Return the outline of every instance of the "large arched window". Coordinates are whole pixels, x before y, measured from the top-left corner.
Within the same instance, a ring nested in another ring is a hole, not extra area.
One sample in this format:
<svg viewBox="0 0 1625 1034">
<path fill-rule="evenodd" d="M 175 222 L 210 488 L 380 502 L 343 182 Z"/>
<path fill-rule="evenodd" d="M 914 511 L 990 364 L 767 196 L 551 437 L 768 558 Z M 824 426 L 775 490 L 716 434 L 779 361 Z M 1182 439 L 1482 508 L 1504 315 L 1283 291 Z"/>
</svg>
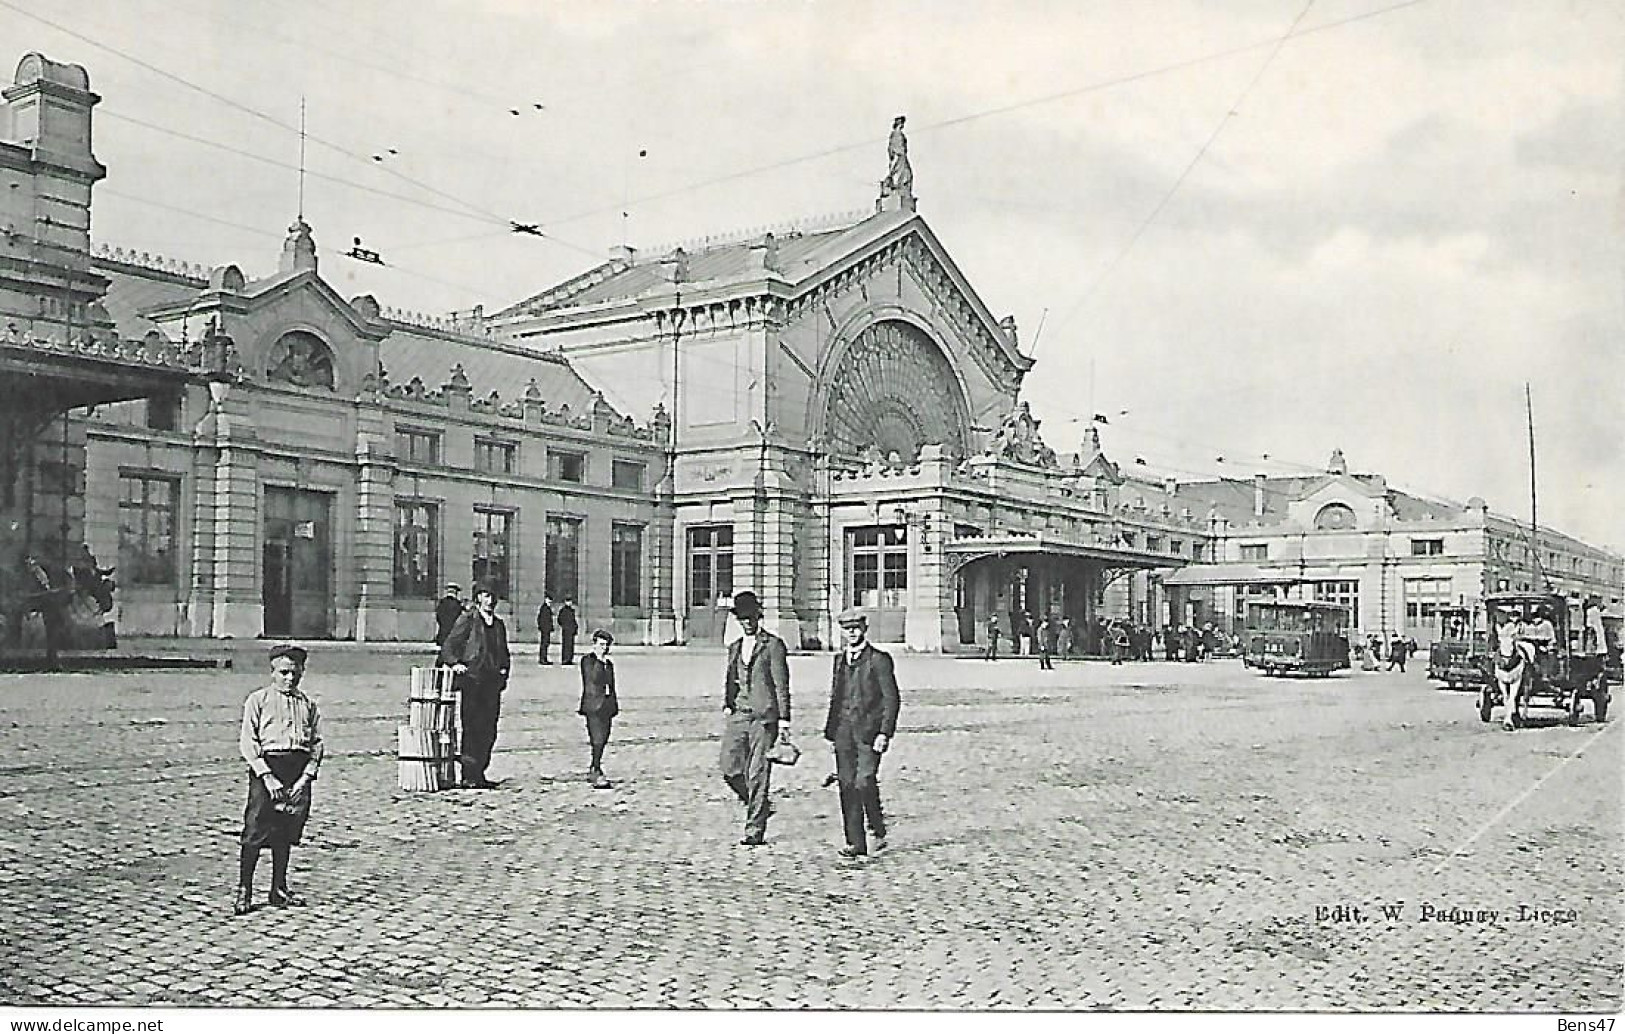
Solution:
<svg viewBox="0 0 1625 1034">
<path fill-rule="evenodd" d="M 924 445 L 941 444 L 950 455 L 963 456 L 966 443 L 966 419 L 955 373 L 946 356 L 922 330 L 904 321 L 883 321 L 865 328 L 841 357 L 825 385 L 825 435 L 834 454 L 852 456 L 872 454 L 877 459 L 888 459 L 894 452 L 904 463 L 916 459 Z"/>
<path fill-rule="evenodd" d="M 332 352 L 322 340 L 312 333 L 297 330 L 283 334 L 271 348 L 267 359 L 266 374 L 268 381 L 304 388 L 324 388 L 330 390 L 335 387 L 334 364 Z"/>
<path fill-rule="evenodd" d="M 1336 502 L 1326 504 L 1317 513 L 1314 519 L 1314 525 L 1317 530 L 1347 530 L 1355 528 L 1356 520 L 1354 510 L 1346 504 Z"/>
</svg>

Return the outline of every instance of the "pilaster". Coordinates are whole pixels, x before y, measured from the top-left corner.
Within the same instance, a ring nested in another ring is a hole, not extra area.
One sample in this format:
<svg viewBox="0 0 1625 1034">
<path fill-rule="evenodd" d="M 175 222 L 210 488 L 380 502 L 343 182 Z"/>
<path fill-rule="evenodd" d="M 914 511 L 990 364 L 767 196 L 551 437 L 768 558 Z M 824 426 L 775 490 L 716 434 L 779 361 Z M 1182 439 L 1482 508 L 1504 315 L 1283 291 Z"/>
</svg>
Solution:
<svg viewBox="0 0 1625 1034">
<path fill-rule="evenodd" d="M 359 406 L 356 451 L 357 474 L 356 523 L 353 549 L 357 590 L 354 638 L 358 641 L 398 639 L 398 623 L 393 594 L 393 517 L 393 481 L 394 469 L 383 411 L 375 405 Z"/>
<path fill-rule="evenodd" d="M 212 511 L 207 515 L 212 525 L 212 569 L 213 587 L 211 633 L 215 638 L 254 638 L 263 634 L 264 622 L 260 544 L 261 508 L 259 490 L 259 452 L 257 431 L 249 415 L 249 407 L 239 394 L 217 402 L 214 417 L 214 461 L 212 473 Z"/>
</svg>

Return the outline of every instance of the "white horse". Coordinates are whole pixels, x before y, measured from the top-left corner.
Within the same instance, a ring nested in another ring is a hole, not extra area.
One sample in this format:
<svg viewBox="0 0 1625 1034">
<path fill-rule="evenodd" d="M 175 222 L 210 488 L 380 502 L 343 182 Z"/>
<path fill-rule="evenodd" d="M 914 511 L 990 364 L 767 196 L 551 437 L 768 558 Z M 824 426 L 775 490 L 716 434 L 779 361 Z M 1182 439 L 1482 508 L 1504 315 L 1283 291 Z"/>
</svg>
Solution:
<svg viewBox="0 0 1625 1034">
<path fill-rule="evenodd" d="M 1504 729 L 1514 730 L 1526 716 L 1528 685 L 1534 674 L 1536 659 L 1536 647 L 1521 637 L 1522 630 L 1517 622 L 1509 622 L 1497 628 L 1497 650 L 1493 665 L 1494 677 L 1507 710 L 1503 722 Z"/>
</svg>

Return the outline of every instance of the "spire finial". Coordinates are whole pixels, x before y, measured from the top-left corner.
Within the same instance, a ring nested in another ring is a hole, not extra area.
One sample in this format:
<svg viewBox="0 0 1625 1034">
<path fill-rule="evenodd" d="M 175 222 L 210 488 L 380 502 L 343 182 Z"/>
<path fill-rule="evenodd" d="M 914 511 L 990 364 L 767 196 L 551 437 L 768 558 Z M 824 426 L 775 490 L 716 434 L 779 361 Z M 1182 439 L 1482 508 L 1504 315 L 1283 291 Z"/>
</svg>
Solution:
<svg viewBox="0 0 1625 1034">
<path fill-rule="evenodd" d="M 303 223 L 306 168 L 306 101 L 303 94 L 300 99 L 299 152 L 298 175 L 298 220 Z"/>
</svg>

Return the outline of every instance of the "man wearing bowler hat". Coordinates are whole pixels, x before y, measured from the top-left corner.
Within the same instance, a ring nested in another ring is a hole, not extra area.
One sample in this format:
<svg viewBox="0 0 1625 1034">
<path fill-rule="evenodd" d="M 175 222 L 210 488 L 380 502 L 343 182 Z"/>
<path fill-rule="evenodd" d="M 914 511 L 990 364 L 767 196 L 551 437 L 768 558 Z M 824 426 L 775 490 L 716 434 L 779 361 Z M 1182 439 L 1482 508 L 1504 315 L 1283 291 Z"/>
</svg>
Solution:
<svg viewBox="0 0 1625 1034">
<path fill-rule="evenodd" d="M 789 738 L 791 711 L 787 647 L 783 640 L 761 628 L 762 607 L 756 594 L 748 590 L 736 593 L 731 610 L 745 635 L 730 645 L 724 681 L 724 707 L 727 717 L 722 740 L 720 766 L 725 781 L 746 807 L 745 837 L 739 842 L 744 847 L 764 844 L 768 817 L 771 811 L 769 753 L 780 735 Z"/>
<path fill-rule="evenodd" d="M 878 784 L 878 766 L 894 735 L 901 703 L 891 656 L 867 642 L 867 617 L 860 610 L 848 608 L 837 616 L 844 644 L 834 660 L 829 713 L 824 732 L 834 754 L 846 845 L 839 852 L 843 859 L 856 859 L 886 847 L 887 828 L 882 810 Z"/>
</svg>

